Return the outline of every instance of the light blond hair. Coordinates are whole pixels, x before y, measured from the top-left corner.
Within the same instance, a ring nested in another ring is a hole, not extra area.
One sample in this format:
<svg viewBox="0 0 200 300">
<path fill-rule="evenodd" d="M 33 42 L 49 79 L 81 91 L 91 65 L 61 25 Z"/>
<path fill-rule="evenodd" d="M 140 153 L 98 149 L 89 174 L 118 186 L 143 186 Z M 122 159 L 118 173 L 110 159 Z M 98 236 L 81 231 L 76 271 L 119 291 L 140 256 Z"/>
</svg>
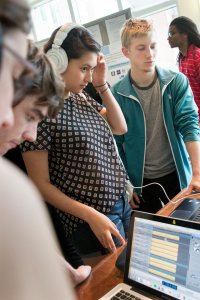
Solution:
<svg viewBox="0 0 200 300">
<path fill-rule="evenodd" d="M 146 20 L 147 19 L 142 19 L 130 18 L 124 23 L 120 33 L 121 39 L 121 43 L 123 47 L 128 48 L 130 45 L 131 41 L 133 37 L 137 37 L 139 36 L 148 34 L 150 32 L 154 31 L 152 21 Z"/>
</svg>

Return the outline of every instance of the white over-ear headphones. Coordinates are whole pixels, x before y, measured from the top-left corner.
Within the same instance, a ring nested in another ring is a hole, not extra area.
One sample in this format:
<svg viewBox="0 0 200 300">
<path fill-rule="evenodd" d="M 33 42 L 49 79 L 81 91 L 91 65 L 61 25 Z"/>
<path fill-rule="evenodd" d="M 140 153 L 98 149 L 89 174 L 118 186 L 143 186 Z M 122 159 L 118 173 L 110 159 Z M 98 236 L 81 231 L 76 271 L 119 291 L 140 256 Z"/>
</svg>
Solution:
<svg viewBox="0 0 200 300">
<path fill-rule="evenodd" d="M 51 49 L 47 51 L 46 55 L 55 66 L 58 71 L 60 74 L 64 73 L 67 68 L 68 64 L 68 59 L 66 51 L 61 47 L 61 46 L 63 42 L 66 38 L 70 31 L 75 28 L 83 28 L 82 26 L 75 23 L 66 23 L 58 30 L 55 36 Z"/>
</svg>

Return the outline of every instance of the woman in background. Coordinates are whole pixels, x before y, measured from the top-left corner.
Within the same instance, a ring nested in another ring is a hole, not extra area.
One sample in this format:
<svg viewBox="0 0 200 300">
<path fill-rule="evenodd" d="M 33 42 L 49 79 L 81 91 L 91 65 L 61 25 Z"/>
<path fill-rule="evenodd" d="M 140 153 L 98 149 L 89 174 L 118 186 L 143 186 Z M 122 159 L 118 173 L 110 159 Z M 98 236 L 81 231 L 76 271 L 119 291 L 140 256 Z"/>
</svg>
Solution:
<svg viewBox="0 0 200 300">
<path fill-rule="evenodd" d="M 171 47 L 172 48 L 178 47 L 179 51 L 178 57 L 179 69 L 188 79 L 192 90 L 194 95 L 194 98 L 200 112 L 200 35 L 196 25 L 192 20 L 184 16 L 175 18 L 170 24 L 168 40 Z"/>
</svg>

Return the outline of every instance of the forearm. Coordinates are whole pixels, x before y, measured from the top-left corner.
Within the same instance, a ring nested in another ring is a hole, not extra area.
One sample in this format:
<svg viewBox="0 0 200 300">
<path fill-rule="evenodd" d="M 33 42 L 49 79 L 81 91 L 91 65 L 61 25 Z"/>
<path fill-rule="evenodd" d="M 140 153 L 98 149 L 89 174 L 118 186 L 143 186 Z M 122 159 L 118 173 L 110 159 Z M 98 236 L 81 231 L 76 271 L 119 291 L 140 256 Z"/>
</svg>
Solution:
<svg viewBox="0 0 200 300">
<path fill-rule="evenodd" d="M 193 176 L 200 176 L 200 142 L 198 141 L 192 141 L 190 142 L 186 142 L 186 147 L 191 161 L 192 169 Z"/>
<path fill-rule="evenodd" d="M 104 55 L 100 53 L 97 58 L 97 65 L 94 70 L 92 79 L 93 85 L 97 91 L 98 92 L 99 92 L 102 99 L 103 103 L 106 107 L 106 109 L 102 109 L 101 115 L 105 118 L 111 128 L 112 132 L 116 134 L 123 134 L 127 132 L 127 126 L 122 112 L 108 85 L 106 81 L 106 67 Z"/>
<path fill-rule="evenodd" d="M 100 88 L 98 88 L 98 91 L 104 91 L 102 94 L 100 93 L 104 106 L 105 104 L 106 110 L 103 110 L 102 116 L 105 118 L 111 128 L 112 132 L 115 134 L 123 134 L 127 132 L 127 127 L 125 119 L 120 107 L 112 93 L 110 89 L 111 88 L 107 88 L 107 83 L 106 85 Z"/>
<path fill-rule="evenodd" d="M 88 223 L 93 218 L 96 216 L 97 212 L 96 210 L 71 198 L 64 194 L 64 193 L 51 183 L 49 174 L 48 157 L 48 152 L 45 150 L 41 150 L 39 151 L 29 151 L 22 153 L 24 161 L 26 166 L 27 172 L 29 176 L 35 184 L 39 190 L 43 197 L 48 203 L 64 212 L 68 213 L 82 219 Z M 40 165 L 39 170 L 37 169 Z"/>
<path fill-rule="evenodd" d="M 87 222 L 89 221 L 92 216 L 96 213 L 95 209 L 79 202 L 73 199 L 72 199 L 66 195 L 56 187 L 49 182 L 45 182 L 41 183 L 36 183 L 43 197 L 48 203 L 64 212 L 68 213 L 77 217 Z"/>
</svg>

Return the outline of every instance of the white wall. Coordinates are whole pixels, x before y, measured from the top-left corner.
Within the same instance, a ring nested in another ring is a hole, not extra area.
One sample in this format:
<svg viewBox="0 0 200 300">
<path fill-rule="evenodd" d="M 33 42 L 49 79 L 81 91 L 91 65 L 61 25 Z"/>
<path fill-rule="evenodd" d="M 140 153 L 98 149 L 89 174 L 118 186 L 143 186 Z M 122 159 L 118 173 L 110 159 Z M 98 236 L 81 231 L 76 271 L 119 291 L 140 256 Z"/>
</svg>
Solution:
<svg viewBox="0 0 200 300">
<path fill-rule="evenodd" d="M 197 26 L 200 32 L 200 0 L 177 0 L 178 11 L 180 16 L 184 16 L 188 17 L 194 21 Z"/>
</svg>

